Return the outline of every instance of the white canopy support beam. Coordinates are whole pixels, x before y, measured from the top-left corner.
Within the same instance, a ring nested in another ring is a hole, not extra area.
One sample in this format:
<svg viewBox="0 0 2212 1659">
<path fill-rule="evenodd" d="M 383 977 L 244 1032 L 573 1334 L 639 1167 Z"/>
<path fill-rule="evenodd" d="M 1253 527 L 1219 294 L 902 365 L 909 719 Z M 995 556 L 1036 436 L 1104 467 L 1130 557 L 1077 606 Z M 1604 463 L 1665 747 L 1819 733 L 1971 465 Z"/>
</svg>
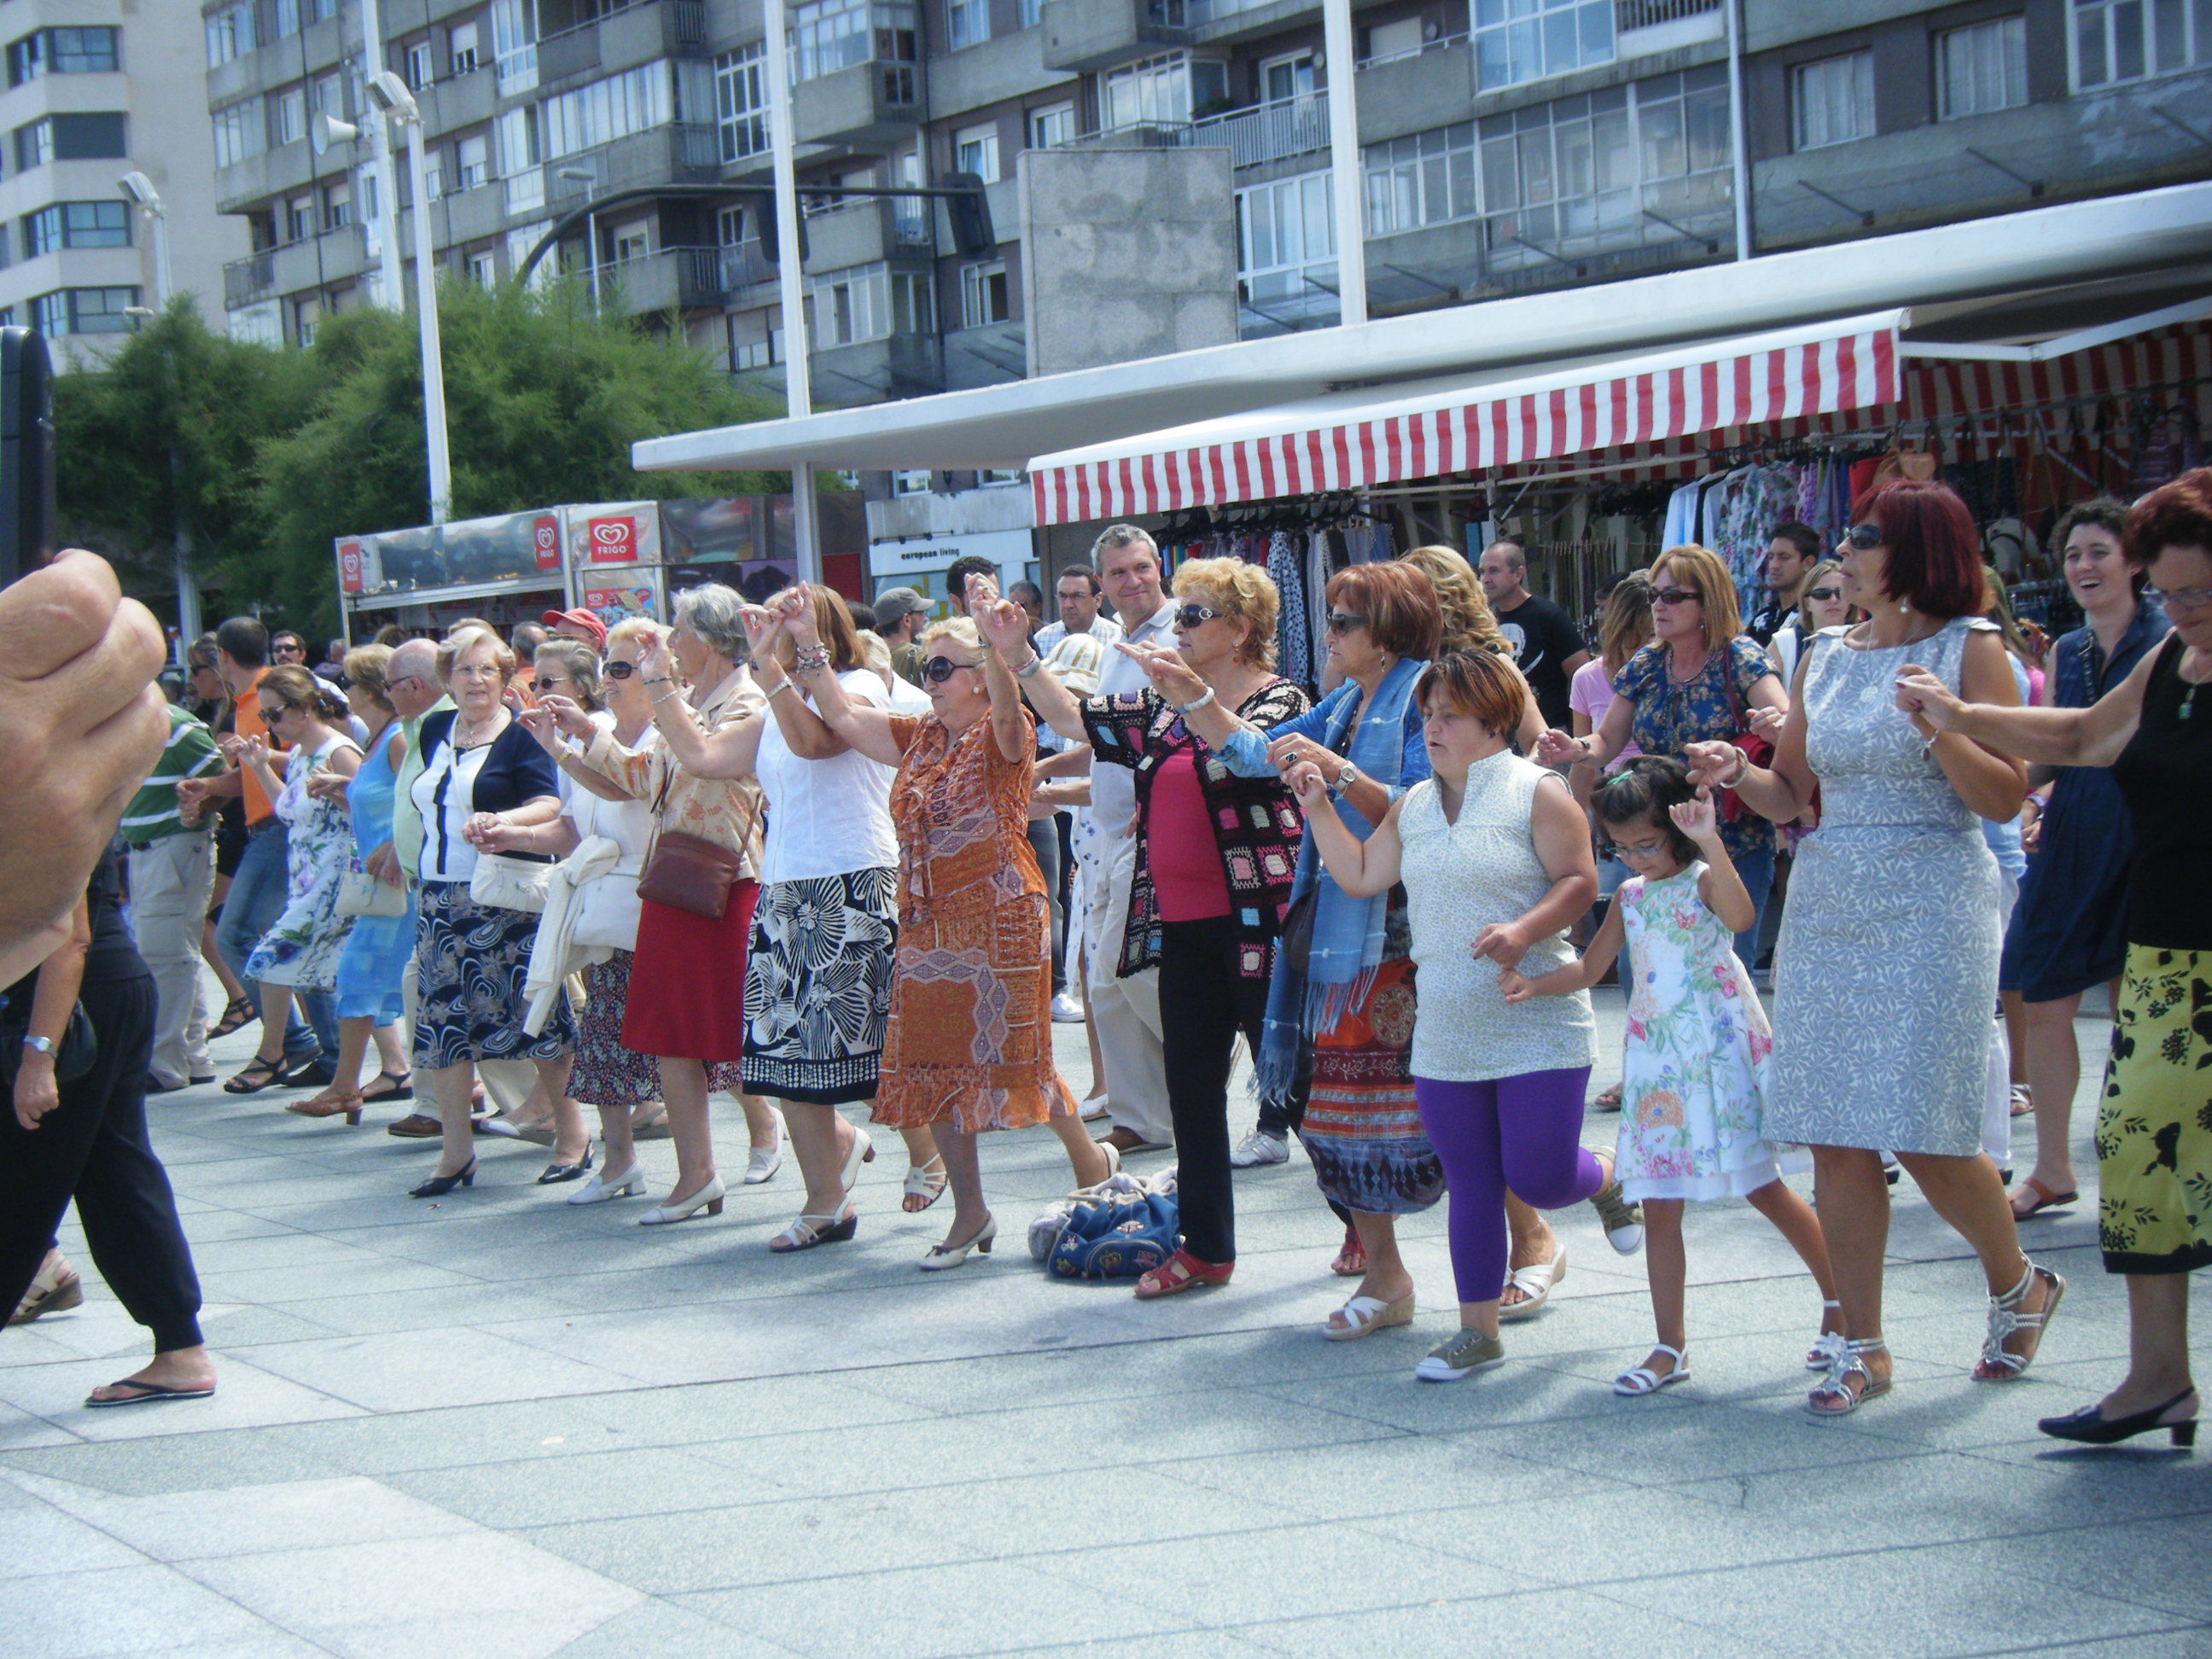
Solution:
<svg viewBox="0 0 2212 1659">
<path fill-rule="evenodd" d="M 2158 328 L 2212 316 L 2212 295 L 2207 296 L 2027 345 L 1996 343 L 1951 343 L 1907 340 L 1900 342 L 1900 352 L 1907 357 L 2022 362 L 2040 362 L 2090 349 Z"/>
</svg>

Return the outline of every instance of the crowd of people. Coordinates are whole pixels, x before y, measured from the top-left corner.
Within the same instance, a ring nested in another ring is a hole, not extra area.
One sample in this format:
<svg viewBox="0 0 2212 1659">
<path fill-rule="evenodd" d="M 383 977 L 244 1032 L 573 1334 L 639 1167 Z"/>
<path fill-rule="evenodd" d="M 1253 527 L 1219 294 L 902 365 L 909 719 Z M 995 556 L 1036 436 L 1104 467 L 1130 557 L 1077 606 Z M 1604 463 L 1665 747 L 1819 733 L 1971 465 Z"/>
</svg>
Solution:
<svg viewBox="0 0 2212 1659">
<path fill-rule="evenodd" d="M 1744 1198 L 1806 1266 L 1811 1413 L 1844 1416 L 1892 1387 L 1881 1299 L 1893 1185 L 1901 1171 L 1974 1252 L 1989 1300 L 1976 1380 L 2014 1379 L 2034 1364 L 2069 1286 L 2023 1248 L 2026 1224 L 2077 1200 L 2069 1124 L 2081 995 L 2112 985 L 2115 1038 L 2096 1127 L 2105 1266 L 2125 1279 L 2134 1337 L 2129 1372 L 2100 1403 L 2039 1426 L 2075 1441 L 2195 1432 L 2185 1275 L 2212 1261 L 2212 914 L 2202 895 L 2212 725 L 2193 705 L 2212 668 L 2212 469 L 2138 500 L 2081 504 L 2052 538 L 2086 622 L 2042 654 L 2011 622 L 1964 502 L 1942 483 L 1897 480 L 1870 491 L 1833 550 L 1800 524 L 1775 527 L 1765 592 L 1748 621 L 1722 560 L 1676 545 L 1606 595 L 1593 640 L 1529 587 L 1522 550 L 1423 548 L 1329 578 L 1321 684 L 1276 672 L 1279 593 L 1261 566 L 1193 558 L 1166 577 L 1150 536 L 1119 524 L 1055 583 L 1059 622 L 978 559 L 950 572 L 952 617 L 902 588 L 863 608 L 801 584 L 757 604 L 711 584 L 678 598 L 672 626 L 559 611 L 506 639 L 483 622 L 306 662 L 304 644 L 237 617 L 192 646 L 163 756 L 122 814 L 135 956 L 119 930 L 120 871 L 103 859 L 66 949 L 10 993 L 28 1012 L 10 1133 L 23 1146 L 73 1091 L 101 1091 L 117 1147 L 79 1158 L 77 1195 L 98 1263 L 156 1340 L 156 1365 L 94 1397 L 103 1406 L 207 1392 L 189 1254 L 144 1135 L 143 1095 L 213 1079 L 207 1038 L 259 1024 L 233 1094 L 318 1087 L 287 1110 L 356 1126 L 380 1102 L 407 1106 L 388 1132 L 438 1146 L 418 1200 L 474 1187 L 485 1134 L 537 1139 L 571 1205 L 643 1192 L 640 1141 L 672 1141 L 674 1181 L 636 1219 L 657 1226 L 722 1212 L 709 1096 L 733 1093 L 748 1125 L 747 1183 L 798 1164 L 800 1209 L 765 1245 L 783 1255 L 854 1239 L 872 1125 L 897 1133 L 908 1212 L 952 1201 L 921 1269 L 957 1268 L 998 1237 L 977 1148 L 984 1133 L 1049 1127 L 1084 1189 L 1140 1154 L 1173 1150 L 1181 1248 L 1133 1286 L 1148 1301 L 1232 1280 L 1237 1171 L 1307 1153 L 1348 1292 L 1318 1328 L 1338 1342 L 1411 1322 L 1417 1304 L 1397 1221 L 1443 1201 L 1458 1326 L 1415 1373 L 1446 1382 L 1504 1361 L 1504 1324 L 1535 1315 L 1567 1267 L 1545 1212 L 1589 1203 L 1614 1250 L 1647 1254 L 1655 1342 L 1613 1385 L 1644 1396 L 1688 1379 L 1686 1206 Z M 1613 1145 L 1583 1145 L 1596 1035 L 1590 990 L 1616 971 L 1628 995 Z M 58 1080 L 70 1006 L 144 1036 Z M 46 1202 L 29 1317 L 77 1295 Z M 1089 1024 L 1092 1087 L 1079 1098 L 1054 1062 L 1054 1019 Z M 1251 1059 L 1257 1121 L 1237 1138 L 1229 1091 L 1240 1036 Z M 2008 1195 L 2012 1118 L 2033 1111 L 2036 1161 Z M 1773 933 L 1771 1017 L 1755 970 Z"/>
</svg>

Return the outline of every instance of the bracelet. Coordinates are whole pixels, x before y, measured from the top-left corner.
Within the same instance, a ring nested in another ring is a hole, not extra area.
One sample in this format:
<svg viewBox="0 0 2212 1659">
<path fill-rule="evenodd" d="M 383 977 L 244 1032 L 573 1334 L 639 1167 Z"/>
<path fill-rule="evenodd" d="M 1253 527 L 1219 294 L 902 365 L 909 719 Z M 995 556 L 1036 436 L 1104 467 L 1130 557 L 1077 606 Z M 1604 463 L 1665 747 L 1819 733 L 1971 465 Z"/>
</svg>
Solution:
<svg viewBox="0 0 2212 1659">
<path fill-rule="evenodd" d="M 677 690 L 672 690 L 650 699 L 653 705 L 657 706 L 673 698 L 678 698 L 681 694 Z"/>
<path fill-rule="evenodd" d="M 1217 700 L 1213 688 L 1208 687 L 1203 696 L 1188 703 L 1169 705 L 1179 715 L 1187 715 L 1212 704 Z"/>
<path fill-rule="evenodd" d="M 781 679 L 765 693 L 767 698 L 772 700 L 774 696 L 782 692 L 794 689 L 794 683 L 787 677 Z"/>
<path fill-rule="evenodd" d="M 1725 788 L 1735 788 L 1740 786 L 1752 768 L 1748 755 L 1740 748 L 1735 750 L 1739 757 L 1739 766 L 1735 774 L 1721 786 Z"/>
<path fill-rule="evenodd" d="M 1033 651 L 1031 658 L 1026 665 L 1012 671 L 1017 679 L 1028 680 L 1042 671 L 1045 665 L 1042 657 Z"/>
<path fill-rule="evenodd" d="M 818 645 L 811 647 L 803 647 L 795 652 L 794 666 L 799 672 L 815 672 L 830 666 L 830 654 L 826 646 Z"/>
<path fill-rule="evenodd" d="M 641 681 L 642 684 L 672 684 L 673 677 L 645 677 Z"/>
</svg>

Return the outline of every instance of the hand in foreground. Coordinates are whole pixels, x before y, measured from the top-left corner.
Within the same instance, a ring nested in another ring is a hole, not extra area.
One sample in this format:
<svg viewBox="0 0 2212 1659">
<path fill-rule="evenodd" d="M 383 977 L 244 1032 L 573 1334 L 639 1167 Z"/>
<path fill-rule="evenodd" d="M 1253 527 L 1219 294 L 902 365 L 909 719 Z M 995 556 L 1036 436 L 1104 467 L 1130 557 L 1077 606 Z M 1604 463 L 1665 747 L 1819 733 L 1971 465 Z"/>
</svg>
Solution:
<svg viewBox="0 0 2212 1659">
<path fill-rule="evenodd" d="M 777 614 L 763 605 L 747 605 L 740 609 L 739 618 L 746 634 L 754 667 L 757 672 L 771 657 L 780 622 Z"/>
<path fill-rule="evenodd" d="M 1711 788 L 1725 788 L 1737 781 L 1736 775 L 1745 758 L 1734 744 L 1723 741 L 1700 741 L 1685 744 L 1683 758 L 1692 782 Z"/>
<path fill-rule="evenodd" d="M 557 755 L 561 750 L 559 726 L 553 713 L 542 700 L 539 705 L 520 714 L 516 719 L 547 753 Z"/>
<path fill-rule="evenodd" d="M 470 844 L 480 851 L 503 850 L 492 843 L 505 826 L 496 815 L 488 812 L 476 812 L 464 824 L 464 837 Z"/>
<path fill-rule="evenodd" d="M 1556 768 L 1580 760 L 1583 756 L 1580 740 L 1556 728 L 1550 728 L 1541 734 L 1537 742 L 1534 757 L 1543 766 Z"/>
<path fill-rule="evenodd" d="M 1138 663 L 1158 695 L 1171 703 L 1186 703 L 1203 697 L 1207 688 L 1205 681 L 1188 664 L 1179 650 L 1173 647 L 1117 641 L 1113 648 Z"/>
<path fill-rule="evenodd" d="M 673 679 L 678 676 L 673 665 L 669 632 L 657 629 L 643 642 L 637 662 L 638 673 L 641 678 L 648 680 Z"/>
<path fill-rule="evenodd" d="M 1001 597 L 995 576 L 978 571 L 971 571 L 967 577 L 963 599 L 969 614 L 972 617 L 979 616 L 982 611 L 1000 604 Z"/>
<path fill-rule="evenodd" d="M 1771 744 L 1778 744 L 1788 718 L 1788 708 L 1749 708 L 1746 717 L 1747 724 L 1752 733 L 1765 739 Z"/>
<path fill-rule="evenodd" d="M 981 606 L 971 606 L 970 615 L 975 621 L 985 643 L 1011 665 L 1026 665 L 1030 654 L 1028 613 L 1018 603 L 996 597 Z"/>
<path fill-rule="evenodd" d="M 1675 826 L 1692 841 L 1705 848 L 1717 838 L 1717 814 L 1710 787 L 1701 783 L 1693 799 L 1674 805 L 1669 808 L 1669 816 Z"/>
<path fill-rule="evenodd" d="M 1917 724 L 1933 732 L 1951 731 L 1966 706 L 1944 683 L 1920 665 L 1908 663 L 1899 669 L 1895 683 L 1895 700 L 1898 707 L 1914 717 Z"/>
<path fill-rule="evenodd" d="M 342 803 L 346 802 L 350 778 L 326 769 L 316 771 L 308 780 L 305 787 L 307 794 L 312 799 L 327 802 Z"/>
<path fill-rule="evenodd" d="M 1497 981 L 1504 1001 L 1510 1005 L 1522 1003 L 1530 1000 L 1535 994 L 1532 983 L 1516 969 L 1509 968 L 1500 970 Z"/>
<path fill-rule="evenodd" d="M 539 701 L 538 710 L 550 715 L 564 734 L 587 741 L 598 730 L 590 718 L 574 700 L 557 695 L 549 695 Z"/>
<path fill-rule="evenodd" d="M 1522 923 L 1516 922 L 1486 924 L 1472 942 L 1471 950 L 1474 957 L 1492 960 L 1505 969 L 1516 969 L 1533 941 Z"/>
<path fill-rule="evenodd" d="M 498 853 L 529 850 L 532 832 L 527 828 L 514 825 L 487 813 L 471 822 L 467 837 L 479 851 Z"/>
<path fill-rule="evenodd" d="M 1285 775 L 1284 781 L 1310 816 L 1326 810 L 1329 801 L 1328 786 L 1319 768 L 1310 762 L 1299 762 L 1291 766 Z"/>
<path fill-rule="evenodd" d="M 798 583 L 771 596 L 769 604 L 782 627 L 799 647 L 810 647 L 820 645 L 810 584 Z"/>
<path fill-rule="evenodd" d="M 393 843 L 387 841 L 372 850 L 362 861 L 366 872 L 387 885 L 397 887 L 402 885 L 402 873 L 397 859 Z"/>
<path fill-rule="evenodd" d="M 1343 769 L 1344 758 L 1311 738 L 1297 734 L 1275 739 L 1268 744 L 1267 758 L 1279 772 L 1287 775 L 1288 769 L 1301 763 L 1308 763 L 1322 770 L 1325 777 L 1333 778 Z"/>
<path fill-rule="evenodd" d="M 20 1127 L 27 1132 L 37 1130 L 42 1117 L 59 1104 L 53 1057 L 26 1048 L 21 1055 L 13 1092 L 14 1112 Z"/>
</svg>

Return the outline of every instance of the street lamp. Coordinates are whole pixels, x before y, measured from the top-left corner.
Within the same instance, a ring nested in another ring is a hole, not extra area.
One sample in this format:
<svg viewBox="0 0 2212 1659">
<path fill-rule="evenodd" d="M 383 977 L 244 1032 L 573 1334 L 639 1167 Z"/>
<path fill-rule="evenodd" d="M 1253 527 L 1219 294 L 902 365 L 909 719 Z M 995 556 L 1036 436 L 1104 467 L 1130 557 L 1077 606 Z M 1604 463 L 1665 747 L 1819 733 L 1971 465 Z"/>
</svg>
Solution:
<svg viewBox="0 0 2212 1659">
<path fill-rule="evenodd" d="M 599 309 L 600 299 L 599 265 L 599 247 L 596 231 L 596 212 L 594 209 L 587 212 L 588 273 L 591 295 L 595 312 Z M 596 189 L 597 175 L 592 170 L 576 167 L 556 168 L 556 177 L 584 184 L 588 200 Z"/>
<path fill-rule="evenodd" d="M 155 264 L 155 310 L 166 307 L 171 292 L 172 278 L 165 212 L 161 198 L 146 173 L 134 169 L 118 180 L 118 188 L 138 207 L 149 224 L 153 243 Z"/>
<path fill-rule="evenodd" d="M 368 81 L 366 92 L 380 112 L 404 128 L 411 178 L 420 343 L 422 366 L 430 514 L 433 524 L 445 524 L 450 514 L 452 487 L 434 258 L 432 252 L 427 174 L 421 110 L 403 82 L 392 71 L 384 70 Z"/>
</svg>

